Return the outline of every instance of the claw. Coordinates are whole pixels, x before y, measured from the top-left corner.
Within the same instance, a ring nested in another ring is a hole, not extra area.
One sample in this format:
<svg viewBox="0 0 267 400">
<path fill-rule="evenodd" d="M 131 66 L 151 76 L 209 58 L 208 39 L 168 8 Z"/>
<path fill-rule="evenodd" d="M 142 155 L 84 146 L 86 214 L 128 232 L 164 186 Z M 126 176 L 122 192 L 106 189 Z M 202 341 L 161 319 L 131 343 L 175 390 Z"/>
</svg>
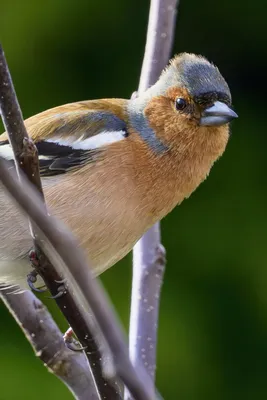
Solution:
<svg viewBox="0 0 267 400">
<path fill-rule="evenodd" d="M 82 347 L 77 340 L 73 338 L 74 333 L 71 327 L 64 333 L 63 337 L 65 344 L 70 350 L 75 351 L 82 351 L 86 349 L 88 347 Z"/>
<path fill-rule="evenodd" d="M 33 291 L 41 293 L 47 291 L 47 288 L 46 288 L 44 284 L 42 287 L 45 287 L 44 289 L 40 289 L 35 287 L 34 285 L 37 281 L 38 272 L 36 270 L 32 270 L 27 276 L 27 281 L 28 285 Z"/>
<path fill-rule="evenodd" d="M 70 350 L 78 352 L 81 351 L 85 350 L 87 347 L 88 346 L 84 346 L 84 347 L 80 345 L 78 341 L 74 339 L 71 340 L 73 341 L 67 342 L 69 341 L 65 341 L 65 344 Z"/>
<path fill-rule="evenodd" d="M 55 282 L 61 284 L 65 284 L 67 282 L 66 277 L 65 279 L 59 280 L 55 280 Z"/>
<path fill-rule="evenodd" d="M 53 296 L 49 296 L 48 298 L 52 299 L 56 299 L 61 297 L 67 293 L 67 290 L 65 285 L 60 285 L 57 290 L 58 290 L 58 293 L 57 294 Z"/>
<path fill-rule="evenodd" d="M 28 285 L 33 291 L 41 293 L 47 291 L 47 289 L 44 285 L 40 287 L 44 287 L 44 289 L 40 289 L 35 287 L 34 283 L 38 282 L 37 281 L 37 276 L 39 275 L 35 267 L 38 266 L 38 258 L 35 251 L 33 250 L 32 249 L 29 253 L 29 259 L 33 269 L 27 276 L 27 281 Z"/>
<path fill-rule="evenodd" d="M 34 284 L 37 280 L 37 276 L 39 275 L 35 267 L 38 266 L 38 258 L 36 253 L 34 249 L 29 252 L 29 258 L 32 265 L 34 269 L 27 276 L 27 282 L 30 288 L 34 291 L 42 293 L 43 292 L 47 291 L 47 289 L 44 284 L 42 287 L 45 287 L 45 289 L 39 289 L 34 286 Z M 51 299 L 56 299 L 62 297 L 67 292 L 65 284 L 67 280 L 63 279 L 61 280 L 55 280 L 56 283 L 60 284 L 60 285 L 57 290 L 58 291 L 57 295 L 52 296 L 47 297 Z"/>
</svg>

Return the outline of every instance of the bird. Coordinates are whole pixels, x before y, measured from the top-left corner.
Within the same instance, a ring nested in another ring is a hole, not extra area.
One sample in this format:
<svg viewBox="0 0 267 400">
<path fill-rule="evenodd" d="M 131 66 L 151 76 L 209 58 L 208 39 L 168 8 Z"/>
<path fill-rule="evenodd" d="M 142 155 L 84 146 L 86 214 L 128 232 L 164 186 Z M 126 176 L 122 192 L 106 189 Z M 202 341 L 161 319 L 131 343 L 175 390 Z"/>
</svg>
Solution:
<svg viewBox="0 0 267 400">
<path fill-rule="evenodd" d="M 49 109 L 24 121 L 27 131 L 37 147 L 43 188 L 49 212 L 63 221 L 76 236 L 90 263 L 94 276 L 98 276 L 125 256 L 148 229 L 163 218 L 175 207 L 188 198 L 208 175 L 213 164 L 224 152 L 230 136 L 230 122 L 238 117 L 232 106 L 230 89 L 217 67 L 202 56 L 189 53 L 180 53 L 171 60 L 155 84 L 139 95 L 128 99 L 115 98 L 75 102 Z M 29 252 L 33 245 L 26 217 L 20 214 L 0 184 L 0 282 L 15 283 L 25 287 L 27 273 L 31 267 L 28 257 Z M 12 161 L 14 157 L 6 132 L 0 136 L 0 156 Z"/>
</svg>

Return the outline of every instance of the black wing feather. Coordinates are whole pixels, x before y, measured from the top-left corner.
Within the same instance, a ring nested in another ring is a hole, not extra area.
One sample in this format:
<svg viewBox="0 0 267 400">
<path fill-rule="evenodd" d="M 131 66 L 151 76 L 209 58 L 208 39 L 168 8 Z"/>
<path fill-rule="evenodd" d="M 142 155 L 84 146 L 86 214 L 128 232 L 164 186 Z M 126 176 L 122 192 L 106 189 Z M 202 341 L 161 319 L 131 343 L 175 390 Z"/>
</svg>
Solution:
<svg viewBox="0 0 267 400">
<path fill-rule="evenodd" d="M 95 161 L 103 150 L 99 149 L 92 149 L 86 150 L 78 149 L 74 149 L 70 146 L 58 144 L 54 142 L 40 141 L 35 143 L 38 151 L 39 157 L 40 173 L 42 177 L 52 176 L 68 172 L 71 168 L 72 169 L 79 167 L 85 164 Z M 4 141 L 0 142 L 0 146 L 9 145 L 8 139 Z M 12 163 L 15 162 L 12 160 L 8 160 Z"/>
<path fill-rule="evenodd" d="M 65 145 L 61 145 L 54 142 L 41 141 L 36 143 L 35 142 L 38 152 L 41 156 L 39 159 L 40 170 L 41 176 L 51 176 L 61 174 L 67 172 L 71 169 L 82 166 L 86 163 L 91 162 L 96 160 L 99 155 L 101 151 L 100 149 L 92 149 L 88 150 L 74 149 L 70 146 Z"/>
</svg>

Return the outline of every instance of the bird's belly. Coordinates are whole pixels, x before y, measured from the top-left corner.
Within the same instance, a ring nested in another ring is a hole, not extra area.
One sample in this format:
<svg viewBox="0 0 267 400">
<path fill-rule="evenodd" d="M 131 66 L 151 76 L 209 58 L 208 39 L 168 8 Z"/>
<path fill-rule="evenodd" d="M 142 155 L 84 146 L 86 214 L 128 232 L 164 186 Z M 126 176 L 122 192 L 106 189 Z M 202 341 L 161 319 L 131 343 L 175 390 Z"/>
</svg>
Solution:
<svg viewBox="0 0 267 400">
<path fill-rule="evenodd" d="M 112 266 L 125 256 L 132 249 L 134 245 L 146 230 L 147 226 L 144 222 L 138 218 L 133 221 L 132 217 L 129 213 L 121 211 L 121 215 L 106 212 L 105 218 L 97 218 L 97 214 L 93 217 L 84 220 L 85 227 L 87 227 L 85 236 L 84 233 L 74 227 L 70 226 L 78 238 L 82 246 L 85 251 L 89 261 L 92 266 L 92 271 L 95 275 L 99 275 L 107 269 Z M 94 222 L 94 218 L 96 218 L 95 224 Z"/>
<path fill-rule="evenodd" d="M 51 214 L 54 214 L 66 224 L 77 238 L 85 252 L 92 267 L 92 272 L 97 276 L 120 260 L 132 249 L 134 245 L 143 234 L 153 223 L 153 219 L 146 212 L 140 204 L 140 199 L 129 188 L 129 186 L 123 185 L 123 189 L 119 185 L 113 186 L 112 193 L 105 191 L 106 185 L 103 185 L 100 189 L 91 191 L 86 200 L 76 195 L 70 197 L 70 190 L 57 193 L 50 188 L 46 193 L 47 204 L 51 207 Z M 77 194 L 77 186 L 75 190 Z"/>
<path fill-rule="evenodd" d="M 106 270 L 115 264 L 131 251 L 134 245 L 141 235 L 137 236 L 139 237 L 134 237 L 132 241 L 116 246 L 116 243 L 111 245 L 106 251 L 94 256 L 89 250 L 88 252 L 88 259 L 92 258 L 93 274 L 96 276 L 100 275 Z"/>
</svg>

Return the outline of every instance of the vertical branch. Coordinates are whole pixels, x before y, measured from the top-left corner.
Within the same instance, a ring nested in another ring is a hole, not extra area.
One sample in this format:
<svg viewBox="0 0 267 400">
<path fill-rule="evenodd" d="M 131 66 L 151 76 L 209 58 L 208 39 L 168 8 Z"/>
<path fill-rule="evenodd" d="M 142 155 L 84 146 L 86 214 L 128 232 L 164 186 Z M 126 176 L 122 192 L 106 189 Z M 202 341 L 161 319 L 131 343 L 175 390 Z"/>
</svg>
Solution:
<svg viewBox="0 0 267 400">
<path fill-rule="evenodd" d="M 160 292 L 165 268 L 165 250 L 161 244 L 160 229 L 160 224 L 157 223 L 143 236 L 135 246 L 133 250 L 133 277 L 131 301 L 130 334 L 129 340 L 130 358 L 135 366 L 141 361 L 154 381 L 155 376 L 156 358 L 156 351 L 158 316 Z M 178 0 L 151 0 L 145 52 L 139 86 L 138 92 L 141 93 L 156 82 L 161 72 L 168 62 L 170 55 L 173 40 L 176 18 L 176 8 L 178 4 Z M 124 399 L 130 399 L 132 398 L 127 391 Z"/>
<path fill-rule="evenodd" d="M 179 0 L 151 0 L 147 33 L 145 51 L 139 83 L 138 92 L 140 93 L 146 90 L 157 81 L 162 71 L 168 63 L 170 56 L 173 42 L 176 20 L 177 8 L 179 4 Z"/>
</svg>

